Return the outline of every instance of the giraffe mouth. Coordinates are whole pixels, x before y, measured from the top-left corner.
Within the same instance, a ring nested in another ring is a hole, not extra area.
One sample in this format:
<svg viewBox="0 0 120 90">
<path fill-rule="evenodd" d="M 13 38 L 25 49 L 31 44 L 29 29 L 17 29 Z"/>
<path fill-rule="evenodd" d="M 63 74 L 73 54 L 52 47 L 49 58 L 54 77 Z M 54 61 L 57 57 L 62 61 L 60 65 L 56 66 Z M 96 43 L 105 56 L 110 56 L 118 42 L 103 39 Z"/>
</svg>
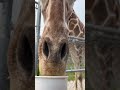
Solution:
<svg viewBox="0 0 120 90">
<path fill-rule="evenodd" d="M 43 62 L 45 63 L 40 65 L 44 65 L 40 67 L 43 67 L 41 69 L 41 73 L 42 71 L 41 75 L 48 76 L 48 75 L 51 76 L 55 76 L 64 75 L 65 71 L 66 64 L 65 63 L 57 64 L 53 63 L 49 63 Z"/>
</svg>

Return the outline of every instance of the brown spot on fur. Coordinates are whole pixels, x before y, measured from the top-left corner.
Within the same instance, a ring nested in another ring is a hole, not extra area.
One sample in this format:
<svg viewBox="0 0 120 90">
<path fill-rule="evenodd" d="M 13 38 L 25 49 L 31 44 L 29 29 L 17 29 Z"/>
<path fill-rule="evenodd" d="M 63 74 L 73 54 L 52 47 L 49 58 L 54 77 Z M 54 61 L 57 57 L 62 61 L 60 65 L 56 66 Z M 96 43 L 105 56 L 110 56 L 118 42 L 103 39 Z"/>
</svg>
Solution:
<svg viewBox="0 0 120 90">
<path fill-rule="evenodd" d="M 73 32 L 69 32 L 69 36 L 70 36 L 74 35 Z"/>
<path fill-rule="evenodd" d="M 72 19 L 70 22 L 74 24 L 77 24 L 77 20 L 76 19 Z"/>
<path fill-rule="evenodd" d="M 77 25 L 74 30 L 75 36 L 78 36 L 79 32 L 80 33 L 78 25 Z"/>
<path fill-rule="evenodd" d="M 69 23 L 69 28 L 70 30 L 74 30 L 74 24 L 73 23 Z"/>
</svg>

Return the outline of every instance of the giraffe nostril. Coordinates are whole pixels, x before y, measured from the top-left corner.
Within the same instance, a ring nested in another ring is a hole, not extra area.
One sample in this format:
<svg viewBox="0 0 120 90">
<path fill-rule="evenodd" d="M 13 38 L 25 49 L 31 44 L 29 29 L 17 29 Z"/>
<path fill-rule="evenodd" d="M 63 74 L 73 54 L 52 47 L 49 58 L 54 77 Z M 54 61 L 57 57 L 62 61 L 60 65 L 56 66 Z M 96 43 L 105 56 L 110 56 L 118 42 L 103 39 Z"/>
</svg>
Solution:
<svg viewBox="0 0 120 90">
<path fill-rule="evenodd" d="M 43 45 L 43 52 L 46 57 L 50 56 L 49 55 L 49 47 L 47 42 L 45 41 Z"/>
<path fill-rule="evenodd" d="M 65 56 L 67 52 L 66 47 L 67 49 L 67 47 L 66 43 L 64 43 L 61 48 L 60 51 L 61 58 L 62 60 Z"/>
</svg>

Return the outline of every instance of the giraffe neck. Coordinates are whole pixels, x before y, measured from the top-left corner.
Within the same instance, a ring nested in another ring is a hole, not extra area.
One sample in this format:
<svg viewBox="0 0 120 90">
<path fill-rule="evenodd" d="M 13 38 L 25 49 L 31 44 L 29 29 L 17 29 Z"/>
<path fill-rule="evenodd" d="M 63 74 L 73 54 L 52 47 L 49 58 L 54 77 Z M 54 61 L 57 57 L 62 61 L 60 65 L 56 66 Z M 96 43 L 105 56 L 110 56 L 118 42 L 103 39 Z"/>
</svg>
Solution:
<svg viewBox="0 0 120 90">
<path fill-rule="evenodd" d="M 51 22 L 51 21 L 56 23 L 56 22 L 60 21 L 58 22 L 65 22 L 65 1 L 63 0 L 49 0 L 47 9 L 46 13 L 48 16 L 47 15 L 47 20 Z"/>
<path fill-rule="evenodd" d="M 84 27 L 83 23 L 79 20 L 78 16 L 75 14 L 74 10 L 71 10 L 73 11 L 69 14 L 67 22 L 69 29 L 69 35 L 72 36 L 80 37 L 84 37 L 85 34 Z"/>
</svg>

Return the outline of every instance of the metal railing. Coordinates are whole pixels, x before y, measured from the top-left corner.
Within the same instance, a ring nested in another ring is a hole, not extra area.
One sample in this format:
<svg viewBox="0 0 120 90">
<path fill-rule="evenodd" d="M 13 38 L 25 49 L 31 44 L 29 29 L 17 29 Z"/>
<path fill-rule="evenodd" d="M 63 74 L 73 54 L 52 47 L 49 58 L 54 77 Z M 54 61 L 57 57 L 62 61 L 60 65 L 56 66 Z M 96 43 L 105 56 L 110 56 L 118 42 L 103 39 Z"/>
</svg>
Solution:
<svg viewBox="0 0 120 90">
<path fill-rule="evenodd" d="M 85 69 L 73 69 L 69 70 L 66 70 L 67 74 L 69 72 L 85 72 Z"/>
</svg>

